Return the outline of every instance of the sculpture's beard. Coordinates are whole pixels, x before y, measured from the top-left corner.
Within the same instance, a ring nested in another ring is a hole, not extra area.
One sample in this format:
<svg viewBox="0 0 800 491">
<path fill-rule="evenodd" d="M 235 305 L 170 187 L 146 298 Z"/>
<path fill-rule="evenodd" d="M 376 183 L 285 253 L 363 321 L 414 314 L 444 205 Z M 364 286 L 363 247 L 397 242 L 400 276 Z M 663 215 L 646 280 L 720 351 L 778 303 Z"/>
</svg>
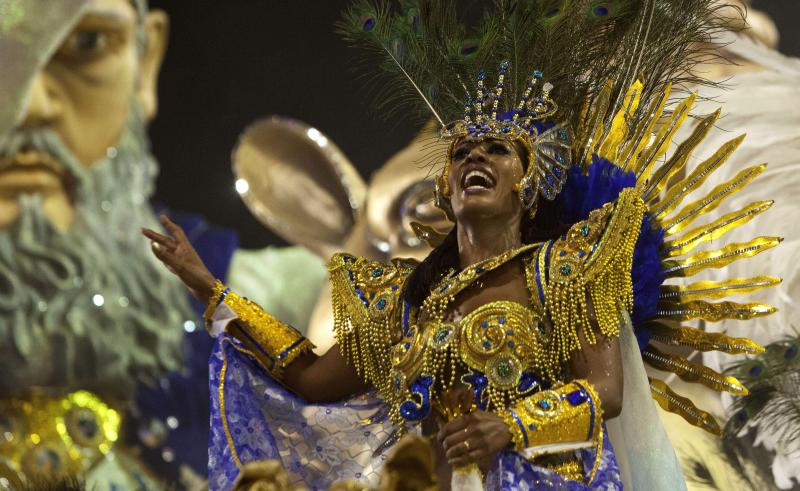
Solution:
<svg viewBox="0 0 800 491">
<path fill-rule="evenodd" d="M 140 234 L 141 227 L 158 227 L 148 203 L 158 166 L 150 154 L 141 112 L 134 108 L 127 128 L 118 145 L 109 157 L 87 167 L 80 164 L 54 133 L 44 130 L 23 131 L 0 137 L 0 155 L 16 153 L 17 149 L 25 147 L 50 154 L 75 180 L 75 221 L 68 233 L 58 231 L 45 216 L 39 196 L 20 196 L 20 219 L 9 229 L 0 233 L 0 374 L 0 391 L 42 386 L 76 389 L 83 388 L 122 398 L 130 397 L 136 381 L 159 376 L 181 366 L 180 344 L 183 323 L 192 317 L 185 291 L 174 277 L 152 257 L 148 243 Z"/>
</svg>

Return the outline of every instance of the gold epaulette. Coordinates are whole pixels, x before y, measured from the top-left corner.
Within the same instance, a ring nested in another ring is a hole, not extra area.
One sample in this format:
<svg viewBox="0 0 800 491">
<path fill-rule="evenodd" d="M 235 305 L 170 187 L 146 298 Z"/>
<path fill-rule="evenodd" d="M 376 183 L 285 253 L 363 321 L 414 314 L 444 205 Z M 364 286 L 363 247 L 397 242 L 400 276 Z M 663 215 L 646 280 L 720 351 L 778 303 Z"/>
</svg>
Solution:
<svg viewBox="0 0 800 491">
<path fill-rule="evenodd" d="M 408 261 L 396 260 L 388 264 L 340 253 L 333 256 L 328 266 L 331 284 L 335 335 L 342 355 L 354 366 L 358 374 L 382 394 L 390 392 L 391 366 L 390 349 L 393 343 L 402 337 L 404 323 L 408 320 L 408 306 L 400 300 L 404 282 L 415 266 Z"/>
<path fill-rule="evenodd" d="M 605 336 L 615 336 L 619 335 L 620 313 L 623 309 L 630 311 L 633 305 L 631 273 L 634 247 L 638 238 L 645 207 L 633 188 L 622 191 L 617 200 L 591 212 L 589 218 L 572 226 L 565 236 L 548 244 L 539 251 L 538 258 L 542 271 L 546 271 L 544 294 L 547 309 L 553 322 L 553 347 L 551 354 L 559 364 L 567 361 L 573 351 L 580 348 L 579 333 L 582 329 L 588 342 L 593 345 L 596 341 L 587 310 L 587 302 L 591 301 L 600 332 Z"/>
</svg>

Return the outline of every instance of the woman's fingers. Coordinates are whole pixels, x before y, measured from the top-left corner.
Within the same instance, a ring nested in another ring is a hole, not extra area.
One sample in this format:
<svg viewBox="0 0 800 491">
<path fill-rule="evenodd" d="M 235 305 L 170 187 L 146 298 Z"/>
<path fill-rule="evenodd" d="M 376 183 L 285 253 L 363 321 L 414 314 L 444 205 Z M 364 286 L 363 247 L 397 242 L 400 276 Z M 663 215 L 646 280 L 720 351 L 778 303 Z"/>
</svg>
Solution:
<svg viewBox="0 0 800 491">
<path fill-rule="evenodd" d="M 178 241 L 183 242 L 189 242 L 182 228 L 170 220 L 168 216 L 163 213 L 160 217 L 160 222 Z"/>
<path fill-rule="evenodd" d="M 468 465 L 472 463 L 477 463 L 484 457 L 484 453 L 482 449 L 470 449 L 469 452 L 463 454 L 457 457 L 452 458 L 448 458 L 448 463 L 451 467 L 456 468 Z"/>
<path fill-rule="evenodd" d="M 446 448 L 446 453 L 445 455 L 448 460 L 454 459 L 468 454 L 479 446 L 476 441 L 477 440 L 467 438 L 453 444 Z"/>
<path fill-rule="evenodd" d="M 462 432 L 466 429 L 468 425 L 470 420 L 469 415 L 465 415 L 458 418 L 450 422 L 443 426 L 439 432 L 438 437 L 440 443 L 444 445 L 445 440 L 452 435 Z"/>
<path fill-rule="evenodd" d="M 463 442 L 469 439 L 471 433 L 469 428 L 459 428 L 455 431 L 451 433 L 442 441 L 442 445 L 446 452 L 451 449 L 463 444 Z"/>
<path fill-rule="evenodd" d="M 173 273 L 177 274 L 181 261 L 176 255 L 172 253 L 170 249 L 162 245 L 158 242 L 155 241 L 151 243 L 151 248 L 155 256 L 167 266 Z"/>
<path fill-rule="evenodd" d="M 174 239 L 170 237 L 164 235 L 150 229 L 146 228 L 142 230 L 143 235 L 149 239 L 154 243 L 156 243 L 170 249 L 174 249 L 177 245 Z"/>
</svg>

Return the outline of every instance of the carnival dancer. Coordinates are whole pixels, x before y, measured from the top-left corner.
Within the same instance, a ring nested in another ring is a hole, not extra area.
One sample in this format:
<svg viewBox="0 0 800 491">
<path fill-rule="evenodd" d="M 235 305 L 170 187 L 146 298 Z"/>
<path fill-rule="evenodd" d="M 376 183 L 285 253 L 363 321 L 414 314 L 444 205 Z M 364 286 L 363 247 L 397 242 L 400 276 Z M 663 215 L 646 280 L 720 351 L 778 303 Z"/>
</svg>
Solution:
<svg viewBox="0 0 800 491">
<path fill-rule="evenodd" d="M 440 487 L 502 489 L 621 489 L 623 482 L 633 489 L 683 489 L 683 478 L 650 398 L 708 431 L 720 432 L 714 418 L 645 373 L 641 361 L 717 390 L 745 393 L 739 381 L 670 353 L 670 346 L 753 354 L 761 348 L 748 339 L 707 333 L 674 321 L 745 319 L 773 312 L 767 304 L 706 301 L 771 286 L 780 280 L 764 277 L 687 284 L 664 284 L 666 279 L 684 277 L 768 250 L 780 240 L 768 237 L 685 255 L 768 209 L 771 202 L 757 202 L 698 226 L 698 220 L 759 174 L 761 167 L 748 168 L 698 200 L 682 203 L 736 149 L 742 137 L 731 139 L 673 186 L 667 186 L 717 120 L 718 112 L 703 119 L 688 138 L 668 154 L 673 135 L 689 115 L 695 96 L 667 105 L 680 82 L 701 83 L 688 72 L 709 45 L 717 28 L 714 2 L 702 0 L 626 2 L 497 2 L 474 30 L 461 22 L 462 3 L 430 0 L 392 5 L 357 1 L 339 26 L 348 40 L 371 51 L 397 83 L 382 85 L 380 107 L 390 110 L 411 99 L 440 122 L 445 153 L 438 158 L 437 202 L 455 224 L 447 236 L 424 231 L 435 249 L 420 263 L 395 259 L 390 265 L 336 253 L 329 264 L 337 345 L 318 357 L 305 337 L 218 281 L 208 272 L 178 226 L 164 219 L 172 237 L 146 230 L 155 254 L 207 305 L 207 328 L 219 340 L 212 361 L 212 432 L 209 485 L 218 490 L 230 487 L 244 462 L 278 458 L 295 481 L 320 490 L 338 479 L 377 480 L 385 450 L 405 431 L 432 436 Z M 478 79 L 473 93 L 465 88 L 470 79 Z"/>
</svg>

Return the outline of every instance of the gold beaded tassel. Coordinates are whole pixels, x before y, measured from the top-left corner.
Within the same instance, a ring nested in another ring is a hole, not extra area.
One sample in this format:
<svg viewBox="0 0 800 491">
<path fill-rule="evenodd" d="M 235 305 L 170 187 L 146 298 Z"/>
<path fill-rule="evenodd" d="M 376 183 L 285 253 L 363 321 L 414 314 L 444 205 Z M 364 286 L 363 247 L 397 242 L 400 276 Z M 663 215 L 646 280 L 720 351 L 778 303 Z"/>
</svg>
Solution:
<svg viewBox="0 0 800 491">
<path fill-rule="evenodd" d="M 582 271 L 569 277 L 560 276 L 557 281 L 552 278 L 559 273 L 551 271 L 551 281 L 547 287 L 546 302 L 553 321 L 553 340 L 555 349 L 551 350 L 551 362 L 556 366 L 568 360 L 572 352 L 580 348 L 579 330 L 582 330 L 588 342 L 594 345 L 596 338 L 587 311 L 587 296 L 591 301 L 600 333 L 608 337 L 619 336 L 619 314 L 622 309 L 630 311 L 633 306 L 633 293 L 631 275 L 634 248 L 638 239 L 645 206 L 633 189 L 626 189 L 621 194 L 610 223 L 594 253 Z"/>
<path fill-rule="evenodd" d="M 359 376 L 374 386 L 383 397 L 391 397 L 391 362 L 389 350 L 391 343 L 390 328 L 389 324 L 391 317 L 388 313 L 379 318 L 371 317 L 367 306 L 363 304 L 353 285 L 347 265 L 344 261 L 345 256 L 337 255 L 332 260 L 329 266 L 333 308 L 334 332 L 343 357 L 353 364 Z"/>
</svg>

